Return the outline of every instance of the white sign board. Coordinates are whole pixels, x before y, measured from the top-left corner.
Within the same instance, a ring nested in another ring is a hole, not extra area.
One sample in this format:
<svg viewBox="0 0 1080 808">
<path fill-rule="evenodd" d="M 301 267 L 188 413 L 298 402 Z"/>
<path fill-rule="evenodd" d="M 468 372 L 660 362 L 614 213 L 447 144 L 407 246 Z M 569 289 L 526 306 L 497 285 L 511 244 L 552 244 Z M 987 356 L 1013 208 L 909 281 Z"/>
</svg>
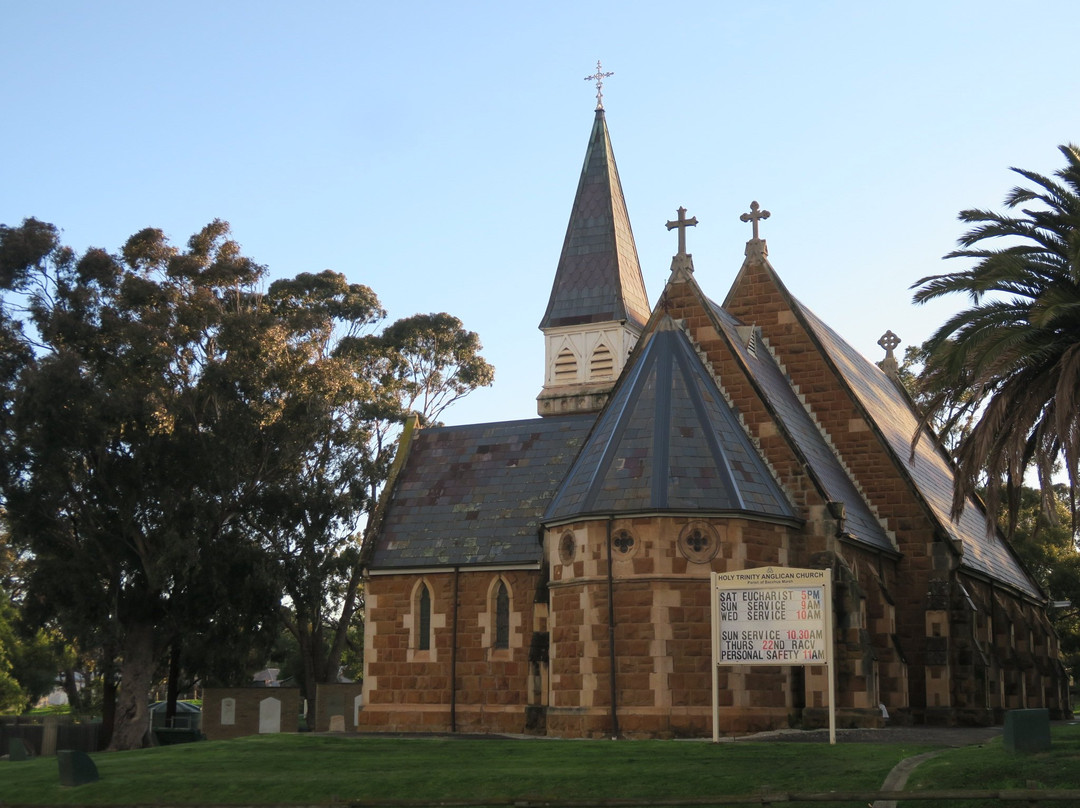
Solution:
<svg viewBox="0 0 1080 808">
<path fill-rule="evenodd" d="M 835 743 L 834 676 L 832 661 L 831 570 L 817 570 L 769 567 L 726 573 L 712 573 L 713 689 L 714 741 L 718 740 L 718 666 L 726 665 L 826 665 L 828 670 L 830 742 Z"/>
<path fill-rule="evenodd" d="M 829 648 L 827 643 L 826 602 L 827 570 L 768 569 L 716 574 L 715 582 L 719 627 L 718 664 L 793 665 L 817 665 L 829 662 Z"/>
</svg>

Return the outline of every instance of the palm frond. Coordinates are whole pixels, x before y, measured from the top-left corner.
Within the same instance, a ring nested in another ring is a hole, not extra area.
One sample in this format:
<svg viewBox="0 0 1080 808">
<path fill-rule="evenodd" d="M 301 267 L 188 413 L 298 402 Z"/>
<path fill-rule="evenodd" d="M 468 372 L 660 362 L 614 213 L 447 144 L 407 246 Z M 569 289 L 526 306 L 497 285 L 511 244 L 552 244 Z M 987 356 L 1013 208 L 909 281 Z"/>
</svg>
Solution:
<svg viewBox="0 0 1080 808">
<path fill-rule="evenodd" d="M 1059 146 L 1067 165 L 1051 177 L 1023 169 L 1011 169 L 1029 184 L 1012 188 L 1004 200 L 1008 213 L 973 208 L 961 211 L 958 219 L 972 226 L 958 239 L 958 248 L 944 257 L 974 262 L 965 269 L 923 277 L 913 285 L 915 302 L 923 303 L 952 294 L 966 295 L 971 305 L 946 319 L 925 344 L 927 355 L 920 381 L 927 395 L 923 424 L 942 417 L 948 429 L 971 419 L 955 450 L 957 471 L 953 508 L 957 516 L 974 491 L 984 483 L 989 518 L 1013 501 L 1028 469 L 1035 472 L 1048 492 L 1058 463 L 1063 460 L 1073 487 L 1080 483 L 1080 246 L 1080 147 Z"/>
</svg>

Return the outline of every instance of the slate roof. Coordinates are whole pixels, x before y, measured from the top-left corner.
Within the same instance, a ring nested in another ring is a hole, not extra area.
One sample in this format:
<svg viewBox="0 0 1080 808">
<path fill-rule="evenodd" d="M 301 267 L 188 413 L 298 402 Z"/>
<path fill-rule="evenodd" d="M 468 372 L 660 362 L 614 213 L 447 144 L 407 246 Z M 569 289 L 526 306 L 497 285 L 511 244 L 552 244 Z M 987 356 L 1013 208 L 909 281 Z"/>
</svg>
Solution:
<svg viewBox="0 0 1080 808">
<path fill-rule="evenodd" d="M 579 456 L 544 515 L 544 523 L 590 515 L 665 512 L 746 513 L 796 522 L 799 518 L 770 473 L 683 332 L 666 317 L 647 338 L 611 398 Z"/>
<path fill-rule="evenodd" d="M 736 318 L 713 301 L 707 300 L 712 315 L 726 336 L 737 358 L 750 376 L 763 399 L 803 462 L 825 500 L 843 502 L 846 514 L 844 528 L 850 538 L 873 547 L 895 552 L 896 548 L 887 533 L 869 507 L 793 389 L 790 380 L 764 345 L 750 348 L 750 339 L 760 339 L 755 328 L 753 336 Z"/>
<path fill-rule="evenodd" d="M 793 300 L 804 320 L 832 363 L 884 437 L 896 460 L 902 465 L 939 524 L 953 539 L 962 543 L 963 550 L 961 566 L 1008 584 L 1033 597 L 1042 597 L 1039 590 L 999 533 L 987 534 L 984 512 L 980 505 L 970 499 L 959 520 L 955 522 L 950 518 L 954 475 L 951 465 L 936 439 L 928 435 L 918 442 L 914 456 L 911 456 L 911 441 L 918 425 L 917 417 L 906 397 L 883 371 L 860 354 L 808 308 Z"/>
<path fill-rule="evenodd" d="M 649 319 L 650 308 L 603 109 L 597 109 L 588 147 L 547 308 L 540 324 L 541 329 L 562 326 L 625 320 L 642 327 Z"/>
<path fill-rule="evenodd" d="M 594 515 L 652 512 L 748 513 L 795 522 L 800 520 L 685 335 L 666 317 L 640 344 L 599 419 L 594 414 L 423 430 L 415 436 L 405 465 L 392 489 L 370 558 L 371 569 L 386 570 L 439 566 L 537 564 L 541 556 L 538 534 L 541 523 Z M 650 311 L 603 108 L 597 110 L 553 286 L 540 328 L 625 320 L 644 328 Z M 1042 594 L 999 534 L 987 536 L 982 508 L 972 500 L 958 521 L 950 520 L 953 474 L 947 457 L 932 437 L 922 440 L 910 457 L 917 418 L 906 397 L 884 373 L 790 295 L 766 261 L 776 284 L 852 392 L 940 526 L 963 547 L 961 566 L 1039 598 Z M 847 531 L 853 539 L 884 550 L 896 548 L 769 351 L 748 348 L 748 328 L 704 295 L 700 296 L 824 498 L 845 503 Z"/>
<path fill-rule="evenodd" d="M 416 434 L 377 536 L 370 563 L 372 569 L 381 570 L 464 565 L 509 565 L 538 563 L 542 555 L 539 540 L 539 518 L 560 480 L 564 477 L 596 417 L 591 415 L 424 429 Z"/>
</svg>

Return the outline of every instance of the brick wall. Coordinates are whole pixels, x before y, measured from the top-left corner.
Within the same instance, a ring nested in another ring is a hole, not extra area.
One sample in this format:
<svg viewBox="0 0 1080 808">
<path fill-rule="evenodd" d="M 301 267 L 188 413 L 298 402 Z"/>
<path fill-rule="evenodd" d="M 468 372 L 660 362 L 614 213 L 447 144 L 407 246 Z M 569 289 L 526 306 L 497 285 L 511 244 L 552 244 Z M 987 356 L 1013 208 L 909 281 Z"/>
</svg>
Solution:
<svg viewBox="0 0 1080 808">
<path fill-rule="evenodd" d="M 449 570 L 420 575 L 373 576 L 366 584 L 365 667 L 363 705 L 358 717 L 360 729 L 384 731 L 524 731 L 533 670 L 528 658 L 534 627 L 535 597 L 539 574 L 534 571 L 462 571 L 456 575 Z M 415 620 L 417 587 L 422 580 L 432 592 L 432 648 L 420 651 Z M 507 585 L 510 602 L 509 648 L 495 649 L 494 589 L 500 579 Z M 456 652 L 453 647 L 455 580 L 457 589 Z"/>
<path fill-rule="evenodd" d="M 324 683 L 316 685 L 316 697 L 314 714 L 314 725 L 311 729 L 317 732 L 326 732 L 334 730 L 353 731 L 357 729 L 357 715 L 361 701 L 362 683 Z"/>
<path fill-rule="evenodd" d="M 710 573 L 769 565 L 802 566 L 804 535 L 795 527 L 733 517 L 713 517 L 707 520 L 720 541 L 712 559 L 690 559 L 680 550 L 679 538 L 689 518 L 658 516 L 573 523 L 547 533 L 545 546 L 550 567 L 551 703 L 547 710 L 547 731 L 564 736 L 609 737 L 616 725 L 623 736 L 681 737 L 711 734 Z M 803 705 L 828 706 L 826 676 L 796 676 L 792 667 L 748 666 L 720 670 L 720 728 L 723 733 L 741 733 L 786 727 L 800 720 Z M 852 675 L 838 694 L 847 725 L 879 725 L 873 672 L 855 670 L 867 655 L 856 622 L 854 647 L 837 662 L 841 671 L 851 669 Z M 626 531 L 635 539 L 628 550 L 613 547 L 612 580 L 609 588 L 608 529 L 616 536 Z M 612 633 L 614 646 L 616 716 L 612 716 Z"/>
<path fill-rule="evenodd" d="M 260 710 L 265 708 L 266 700 L 276 700 L 278 704 L 274 712 L 279 716 L 280 732 L 297 732 L 300 707 L 299 688 L 208 688 L 203 692 L 202 731 L 210 741 L 260 734 Z"/>
</svg>

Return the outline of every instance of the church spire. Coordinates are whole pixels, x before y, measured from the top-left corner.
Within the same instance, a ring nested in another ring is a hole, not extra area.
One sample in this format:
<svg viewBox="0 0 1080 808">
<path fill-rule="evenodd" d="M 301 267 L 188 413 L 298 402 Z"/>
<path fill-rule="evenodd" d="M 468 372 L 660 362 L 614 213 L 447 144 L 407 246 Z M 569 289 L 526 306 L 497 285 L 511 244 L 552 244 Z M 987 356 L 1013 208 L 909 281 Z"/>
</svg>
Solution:
<svg viewBox="0 0 1080 808">
<path fill-rule="evenodd" d="M 612 148 L 603 107 L 595 110 L 595 119 L 547 309 L 540 325 L 541 329 L 572 324 L 609 321 L 630 321 L 640 328 L 649 319 L 650 311 L 634 239 Z"/>
<path fill-rule="evenodd" d="M 545 333 L 546 349 L 545 385 L 538 399 L 538 412 L 543 415 L 599 411 L 651 313 L 598 87 L 598 105 L 548 305 L 539 327 Z M 604 75 L 598 65 L 597 74 L 589 78 L 600 83 Z"/>
</svg>

